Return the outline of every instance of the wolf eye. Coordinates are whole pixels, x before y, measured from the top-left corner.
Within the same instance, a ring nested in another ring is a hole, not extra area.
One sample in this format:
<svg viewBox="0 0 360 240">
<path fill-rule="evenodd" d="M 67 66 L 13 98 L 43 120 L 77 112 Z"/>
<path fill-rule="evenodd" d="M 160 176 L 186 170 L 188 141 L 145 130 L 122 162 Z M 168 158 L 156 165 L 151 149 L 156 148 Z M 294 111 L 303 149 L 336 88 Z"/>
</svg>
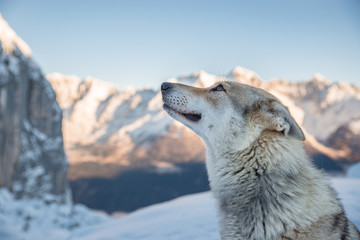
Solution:
<svg viewBox="0 0 360 240">
<path fill-rule="evenodd" d="M 225 91 L 225 90 L 222 84 L 220 84 L 215 87 L 210 90 L 212 91 Z"/>
</svg>

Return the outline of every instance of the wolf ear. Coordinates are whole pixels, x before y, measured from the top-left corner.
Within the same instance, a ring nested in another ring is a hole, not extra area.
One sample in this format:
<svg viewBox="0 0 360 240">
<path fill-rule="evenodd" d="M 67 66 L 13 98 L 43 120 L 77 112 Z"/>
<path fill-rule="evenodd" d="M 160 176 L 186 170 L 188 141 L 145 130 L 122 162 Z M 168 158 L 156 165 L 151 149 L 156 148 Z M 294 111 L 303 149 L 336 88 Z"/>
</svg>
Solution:
<svg viewBox="0 0 360 240">
<path fill-rule="evenodd" d="M 291 138 L 294 138 L 301 141 L 305 141 L 305 137 L 303 132 L 299 126 L 290 114 L 287 108 L 277 101 L 272 99 L 267 100 L 258 102 L 257 105 L 261 108 L 262 112 L 266 116 L 267 124 L 268 129 L 274 130 L 279 132 L 283 132 L 284 135 Z"/>
</svg>

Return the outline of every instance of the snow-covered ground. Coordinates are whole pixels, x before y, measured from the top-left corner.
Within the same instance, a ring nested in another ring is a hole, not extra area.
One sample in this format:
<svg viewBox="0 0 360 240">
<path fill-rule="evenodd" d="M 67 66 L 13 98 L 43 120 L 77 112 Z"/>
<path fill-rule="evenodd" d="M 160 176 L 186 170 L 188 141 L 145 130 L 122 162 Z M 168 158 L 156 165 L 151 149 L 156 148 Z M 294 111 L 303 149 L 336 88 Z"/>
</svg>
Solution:
<svg viewBox="0 0 360 240">
<path fill-rule="evenodd" d="M 201 193 L 185 196 L 163 203 L 150 206 L 139 210 L 118 219 L 111 219 L 97 214 L 80 206 L 72 207 L 72 212 L 67 206 L 57 207 L 51 205 L 47 206 L 30 202 L 16 202 L 6 190 L 0 190 L 0 240 L 30 240 L 53 239 L 58 240 L 62 239 L 69 240 L 138 240 L 185 239 L 202 240 L 220 239 L 218 228 L 215 201 L 210 192 Z M 332 178 L 331 182 L 337 191 L 345 209 L 347 215 L 356 226 L 360 229 L 360 178 Z M 19 215 L 28 214 L 33 219 L 28 219 L 31 225 L 27 226 L 25 221 L 21 221 Z M 80 224 L 80 226 L 74 226 L 75 230 L 70 227 L 74 224 Z M 28 228 L 27 233 L 22 230 Z"/>
<path fill-rule="evenodd" d="M 210 192 L 205 192 L 181 197 L 174 200 L 144 208 L 108 224 L 103 224 L 90 228 L 85 228 L 75 232 L 70 239 L 73 240 L 118 239 L 149 239 L 153 240 L 166 239 L 187 239 L 200 240 L 219 239 L 218 229 L 216 217 L 215 202 Z"/>
<path fill-rule="evenodd" d="M 111 219 L 108 215 L 91 210 L 83 205 L 79 204 L 74 205 L 70 202 L 63 204 L 56 203 L 53 198 L 49 196 L 43 199 L 28 199 L 16 200 L 13 195 L 6 188 L 0 188 L 0 240 L 43 240 L 41 239 L 61 240 L 69 238 L 74 229 L 95 225 L 101 222 L 105 222 Z"/>
<path fill-rule="evenodd" d="M 360 178 L 360 162 L 358 163 L 357 163 L 353 165 L 348 169 L 347 176 L 349 178 Z"/>
<path fill-rule="evenodd" d="M 165 203 L 159 204 L 142 209 L 120 219 L 92 227 L 80 229 L 72 234 L 69 240 L 114 240 L 118 239 L 127 240 L 139 240 L 143 239 L 150 240 L 168 239 L 177 240 L 187 239 L 202 240 L 220 239 L 217 223 L 216 209 L 215 202 L 210 192 L 206 192 L 182 197 Z M 338 192 L 341 200 L 344 205 L 347 215 L 358 228 L 360 228 L 360 179 L 350 179 L 340 178 L 331 180 L 333 185 Z"/>
</svg>

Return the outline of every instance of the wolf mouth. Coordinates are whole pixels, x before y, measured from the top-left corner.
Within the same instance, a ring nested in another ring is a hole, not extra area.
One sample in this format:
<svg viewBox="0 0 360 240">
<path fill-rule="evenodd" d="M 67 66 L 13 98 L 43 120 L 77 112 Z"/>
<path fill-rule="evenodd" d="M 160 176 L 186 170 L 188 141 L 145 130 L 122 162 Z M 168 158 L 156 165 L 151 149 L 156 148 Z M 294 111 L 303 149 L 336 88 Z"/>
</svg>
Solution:
<svg viewBox="0 0 360 240">
<path fill-rule="evenodd" d="M 200 120 L 202 116 L 201 115 L 200 113 L 189 113 L 181 112 L 173 108 L 166 104 L 164 104 L 163 107 L 166 111 L 174 112 L 174 113 L 182 116 L 191 121 L 196 122 Z"/>
</svg>

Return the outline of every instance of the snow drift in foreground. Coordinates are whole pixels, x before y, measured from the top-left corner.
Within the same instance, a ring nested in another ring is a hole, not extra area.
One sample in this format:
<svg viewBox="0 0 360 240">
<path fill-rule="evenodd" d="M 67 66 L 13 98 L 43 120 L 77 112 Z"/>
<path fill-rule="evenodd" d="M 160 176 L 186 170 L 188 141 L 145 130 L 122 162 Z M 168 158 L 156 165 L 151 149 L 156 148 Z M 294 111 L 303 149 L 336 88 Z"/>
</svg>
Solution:
<svg viewBox="0 0 360 240">
<path fill-rule="evenodd" d="M 196 194 L 183 197 L 164 203 L 155 205 L 139 210 L 120 219 L 95 226 L 81 229 L 75 232 L 69 239 L 74 240 L 114 240 L 119 239 L 126 240 L 137 239 L 135 240 L 145 239 L 149 240 L 170 239 L 174 240 L 179 239 L 205 240 L 216 239 L 220 239 L 219 230 L 217 225 L 217 221 L 215 201 L 209 191 L 204 193 Z M 332 179 L 332 184 L 336 189 L 343 204 L 347 215 L 358 228 L 360 228 L 360 179 Z"/>
<path fill-rule="evenodd" d="M 79 228 L 86 227 L 104 222 L 110 219 L 107 215 L 92 210 L 80 204 L 73 204 L 69 202 L 65 204 L 60 204 L 49 197 L 45 199 L 15 199 L 12 193 L 11 193 L 5 188 L 0 188 L 0 240 L 36 240 L 49 239 L 54 240 L 67 239 L 75 228 Z"/>
<path fill-rule="evenodd" d="M 220 239 L 219 231 L 217 223 L 216 204 L 211 192 L 200 193 L 181 197 L 174 200 L 144 208 L 117 219 L 112 219 L 88 209 L 81 205 L 69 206 L 60 206 L 56 204 L 47 204 L 22 200 L 15 200 L 7 190 L 0 188 L 0 240 L 40 240 L 44 239 L 61 240 L 137 240 L 145 239 L 150 240 L 173 239 L 171 240 L 183 239 L 202 240 Z M 360 229 L 360 179 L 336 178 L 331 180 L 343 204 L 347 215 L 356 226 Z"/>
</svg>

